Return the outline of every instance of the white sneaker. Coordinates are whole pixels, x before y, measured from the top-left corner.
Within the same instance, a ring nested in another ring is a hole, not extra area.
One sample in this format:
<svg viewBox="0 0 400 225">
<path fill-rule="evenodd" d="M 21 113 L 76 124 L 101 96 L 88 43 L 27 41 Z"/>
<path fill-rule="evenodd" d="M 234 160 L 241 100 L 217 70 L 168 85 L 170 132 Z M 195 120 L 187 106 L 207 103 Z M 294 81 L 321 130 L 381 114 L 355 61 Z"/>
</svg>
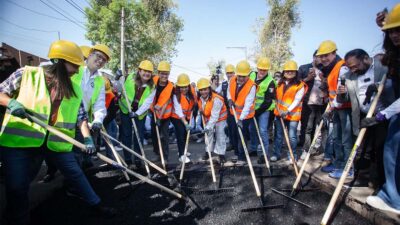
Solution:
<svg viewBox="0 0 400 225">
<path fill-rule="evenodd" d="M 236 166 L 243 166 L 247 163 L 246 162 L 242 160 L 238 160 L 236 163 Z"/>
<path fill-rule="evenodd" d="M 226 167 L 231 167 L 235 166 L 235 163 L 230 160 L 224 163 L 225 168 Z"/>
<path fill-rule="evenodd" d="M 196 140 L 196 143 L 201 143 L 205 140 L 202 138 L 198 138 L 200 139 Z"/>
<path fill-rule="evenodd" d="M 292 158 L 289 159 L 289 164 L 292 165 L 293 163 Z"/>
<path fill-rule="evenodd" d="M 384 211 L 386 211 L 394 213 L 400 215 L 400 210 L 395 209 L 390 206 L 380 198 L 377 196 L 369 196 L 368 198 L 367 196 L 366 203 L 369 205 L 377 209 Z"/>
<path fill-rule="evenodd" d="M 183 154 L 179 159 L 180 162 L 182 163 L 185 158 L 185 163 L 189 163 L 190 161 L 190 159 L 189 158 L 184 156 Z"/>
<path fill-rule="evenodd" d="M 122 151 L 123 149 L 123 148 L 119 146 L 115 146 L 115 150 L 118 151 Z"/>
<path fill-rule="evenodd" d="M 303 160 L 306 158 L 307 152 L 305 151 L 303 151 L 301 156 L 300 159 Z"/>
<path fill-rule="evenodd" d="M 148 145 L 148 143 L 147 139 L 144 139 L 143 141 L 143 145 Z"/>
<path fill-rule="evenodd" d="M 271 162 L 276 162 L 278 160 L 276 156 L 272 156 L 270 159 Z"/>
</svg>

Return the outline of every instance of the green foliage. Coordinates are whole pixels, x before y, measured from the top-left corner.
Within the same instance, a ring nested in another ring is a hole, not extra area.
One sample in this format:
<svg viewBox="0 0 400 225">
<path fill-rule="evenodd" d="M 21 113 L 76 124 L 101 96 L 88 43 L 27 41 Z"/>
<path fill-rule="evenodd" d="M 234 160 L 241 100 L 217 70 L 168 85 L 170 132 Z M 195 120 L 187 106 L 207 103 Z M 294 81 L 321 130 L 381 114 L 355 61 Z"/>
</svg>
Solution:
<svg viewBox="0 0 400 225">
<path fill-rule="evenodd" d="M 178 6 L 171 0 L 144 0 L 140 1 L 116 0 L 90 0 L 90 7 L 84 9 L 87 15 L 87 30 L 86 37 L 94 43 L 102 43 L 108 45 L 112 51 L 112 58 L 108 65 L 114 71 L 119 68 L 120 60 L 121 38 L 120 34 L 121 26 L 121 9 L 124 8 L 125 16 L 125 54 L 126 68 L 133 71 L 143 59 L 148 59 L 156 63 L 162 60 L 169 60 L 176 52 L 175 45 L 181 40 L 180 33 L 183 28 L 183 22 L 173 11 Z"/>
<path fill-rule="evenodd" d="M 293 56 L 293 54 L 289 42 L 292 34 L 291 30 L 296 26 L 300 26 L 301 20 L 298 11 L 298 4 L 299 0 L 267 0 L 270 7 L 267 19 L 260 19 L 261 26 L 258 32 L 259 37 L 256 57 L 265 56 L 271 59 L 272 65 L 271 71 L 279 71 L 284 63 Z"/>
</svg>

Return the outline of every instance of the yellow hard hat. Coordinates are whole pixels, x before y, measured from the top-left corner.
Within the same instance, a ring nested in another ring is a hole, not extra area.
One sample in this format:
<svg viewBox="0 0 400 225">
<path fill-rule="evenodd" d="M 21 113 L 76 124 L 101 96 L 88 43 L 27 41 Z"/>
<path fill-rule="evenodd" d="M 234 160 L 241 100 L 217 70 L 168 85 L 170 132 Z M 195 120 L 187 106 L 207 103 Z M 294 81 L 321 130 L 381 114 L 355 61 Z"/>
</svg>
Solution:
<svg viewBox="0 0 400 225">
<path fill-rule="evenodd" d="M 154 70 L 153 63 L 151 61 L 147 60 L 143 60 L 139 65 L 139 69 L 140 69 L 153 72 Z"/>
<path fill-rule="evenodd" d="M 400 26 L 400 3 L 396 5 L 386 17 L 384 25 L 382 28 L 382 30 L 386 30 L 398 27 Z"/>
<path fill-rule="evenodd" d="M 96 44 L 96 45 L 92 47 L 92 51 L 95 50 L 100 51 L 105 54 L 108 58 L 109 61 L 111 57 L 111 52 L 109 48 L 106 45 L 102 44 Z"/>
<path fill-rule="evenodd" d="M 199 90 L 210 87 L 211 85 L 209 80 L 205 78 L 200 78 L 197 83 L 197 89 Z"/>
<path fill-rule="evenodd" d="M 234 65 L 230 64 L 227 64 L 225 68 L 225 72 L 228 73 L 234 73 L 235 72 L 235 68 Z"/>
<path fill-rule="evenodd" d="M 159 72 L 162 71 L 166 72 L 170 72 L 170 68 L 171 68 L 169 63 L 166 61 L 161 61 L 158 65 L 157 69 Z"/>
<path fill-rule="evenodd" d="M 271 68 L 271 63 L 269 58 L 265 57 L 260 57 L 257 62 L 257 68 L 263 70 L 270 70 Z"/>
<path fill-rule="evenodd" d="M 337 46 L 336 46 L 335 42 L 334 42 L 330 40 L 325 40 L 327 41 L 324 41 L 320 44 L 316 54 L 317 56 L 327 54 L 333 52 L 337 50 Z"/>
<path fill-rule="evenodd" d="M 51 44 L 48 54 L 49 59 L 63 59 L 73 64 L 82 66 L 84 65 L 84 61 L 82 52 L 78 45 L 72 42 L 64 40 L 57 40 Z"/>
<path fill-rule="evenodd" d="M 184 87 L 189 85 L 190 84 L 190 80 L 188 75 L 184 73 L 183 73 L 178 76 L 176 85 L 179 87 Z"/>
<path fill-rule="evenodd" d="M 80 46 L 80 48 L 82 52 L 84 57 L 87 58 L 88 58 L 89 55 L 91 51 L 91 47 L 85 45 L 81 45 L 83 46 Z"/>
<path fill-rule="evenodd" d="M 292 60 L 290 60 L 286 62 L 283 67 L 283 71 L 297 71 L 298 69 L 297 63 L 294 61 Z"/>
<path fill-rule="evenodd" d="M 243 60 L 239 62 L 236 67 L 236 75 L 241 76 L 248 76 L 250 74 L 251 70 L 250 65 L 246 60 Z"/>
</svg>

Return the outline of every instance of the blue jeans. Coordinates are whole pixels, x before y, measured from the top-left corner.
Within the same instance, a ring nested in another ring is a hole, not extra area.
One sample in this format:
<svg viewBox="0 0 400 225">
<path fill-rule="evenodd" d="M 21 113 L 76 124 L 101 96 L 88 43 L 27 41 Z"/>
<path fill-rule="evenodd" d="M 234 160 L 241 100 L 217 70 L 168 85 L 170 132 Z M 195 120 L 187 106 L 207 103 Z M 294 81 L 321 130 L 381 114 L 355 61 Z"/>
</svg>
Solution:
<svg viewBox="0 0 400 225">
<path fill-rule="evenodd" d="M 74 191 L 86 202 L 90 205 L 94 205 L 99 203 L 100 199 L 94 191 L 79 166 L 74 156 L 73 152 L 65 152 L 61 153 L 48 150 L 45 142 L 44 146 L 36 148 L 12 148 L 2 147 L 3 159 L 5 174 L 5 183 L 7 204 L 6 211 L 6 219 L 10 221 L 10 224 L 29 224 L 29 201 L 28 194 L 30 184 L 37 174 L 42 164 L 43 159 L 45 158 L 56 166 L 71 185 Z"/>
<path fill-rule="evenodd" d="M 132 137 L 134 141 L 134 146 L 133 150 L 137 153 L 141 155 L 141 153 L 138 141 L 136 137 L 136 134 L 133 134 L 132 129 L 133 131 L 132 125 L 133 127 L 132 121 L 128 114 L 125 114 L 121 113 L 121 130 L 120 128 L 121 134 L 121 142 L 127 147 L 132 149 Z M 145 119 L 140 120 L 136 118 L 135 117 L 135 121 L 139 135 L 142 146 L 143 146 L 143 141 L 144 125 Z M 126 163 L 128 164 L 132 164 L 132 154 L 124 149 L 124 158 Z M 134 157 L 138 162 L 140 162 L 138 158 Z"/>
<path fill-rule="evenodd" d="M 268 151 L 269 143 L 269 133 L 268 135 L 269 119 L 270 111 L 267 111 L 256 117 L 260 134 L 266 154 L 268 155 L 269 149 Z M 257 149 L 257 147 L 260 143 L 259 144 L 259 139 L 256 128 L 254 123 L 253 122 L 250 126 L 250 130 L 252 135 L 250 137 L 250 149 Z M 263 149 L 261 149 L 257 151 L 257 156 L 261 156 L 263 155 L 262 150 Z"/>
<path fill-rule="evenodd" d="M 117 135 L 118 129 L 117 124 L 115 120 L 116 119 L 112 119 L 105 127 L 105 128 L 108 134 L 114 138 L 117 139 Z M 106 152 L 106 156 L 112 159 L 114 159 L 114 156 L 111 150 L 111 149 L 107 143 L 105 143 Z M 114 141 L 112 141 L 112 143 L 114 147 L 118 145 L 118 143 Z"/>
<path fill-rule="evenodd" d="M 280 117 L 276 117 L 275 122 L 276 133 L 274 142 L 274 151 L 273 155 L 277 157 L 278 159 L 281 158 L 281 154 L 282 144 L 284 136 L 282 125 L 280 119 Z M 297 154 L 296 149 L 298 140 L 297 139 L 297 131 L 298 121 L 290 121 L 284 120 L 284 124 L 288 129 L 289 140 L 295 159 L 297 159 Z M 287 156 L 290 159 L 290 155 L 288 151 Z"/>
<path fill-rule="evenodd" d="M 176 136 L 178 149 L 179 155 L 179 157 L 183 155 L 184 153 L 184 148 L 185 148 L 187 132 L 185 126 L 181 120 L 180 119 L 172 118 L 171 116 L 171 121 L 174 127 Z"/>
<path fill-rule="evenodd" d="M 352 125 L 351 120 L 351 109 L 341 109 L 334 111 L 333 124 L 333 131 L 334 147 L 335 157 L 334 164 L 336 169 L 343 170 L 348 159 L 353 145 Z"/>
<path fill-rule="evenodd" d="M 328 128 L 328 133 L 325 146 L 324 153 L 324 159 L 331 160 L 333 161 L 334 159 L 334 147 L 333 130 L 333 124 L 331 123 L 329 123 Z"/>
<path fill-rule="evenodd" d="M 386 181 L 381 190 L 379 191 L 378 196 L 384 201 L 392 207 L 400 211 L 400 128 L 400 114 L 398 114 L 393 116 L 390 120 L 388 131 L 384 147 L 384 156 L 383 158 Z"/>
</svg>

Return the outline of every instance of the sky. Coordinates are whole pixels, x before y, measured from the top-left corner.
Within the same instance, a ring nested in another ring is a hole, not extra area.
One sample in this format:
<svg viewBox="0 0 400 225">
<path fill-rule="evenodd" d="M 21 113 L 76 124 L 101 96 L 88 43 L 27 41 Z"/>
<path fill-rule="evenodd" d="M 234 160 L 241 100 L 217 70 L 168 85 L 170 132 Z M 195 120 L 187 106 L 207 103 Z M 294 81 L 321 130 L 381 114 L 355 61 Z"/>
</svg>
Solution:
<svg viewBox="0 0 400 225">
<path fill-rule="evenodd" d="M 184 28 L 181 34 L 182 41 L 177 44 L 178 55 L 168 60 L 172 62 L 171 80 L 175 81 L 178 74 L 187 73 L 194 82 L 201 77 L 210 75 L 207 65 L 210 61 L 225 60 L 226 63 L 236 64 L 246 58 L 246 52 L 251 65 L 255 65 L 254 58 L 250 57 L 255 51 L 256 42 L 258 37 L 255 31 L 258 19 L 267 17 L 269 8 L 266 0 L 175 0 L 179 7 L 174 11 L 184 21 Z M 343 56 L 347 52 L 355 48 L 362 48 L 372 55 L 381 52 L 383 35 L 375 23 L 375 14 L 386 7 L 390 10 L 397 2 L 393 0 L 304 0 L 299 3 L 298 9 L 301 19 L 301 25 L 293 29 L 290 45 L 294 54 L 293 58 L 299 65 L 309 63 L 312 58 L 312 54 L 321 42 L 328 39 L 335 41 L 338 47 L 338 55 Z M 48 48 L 53 41 L 58 39 L 58 31 L 62 39 L 70 40 L 80 45 L 91 45 L 90 41 L 85 39 L 85 33 L 84 24 L 86 20 L 84 14 L 77 9 L 76 5 L 83 8 L 88 6 L 88 0 L 0 0 L 0 42 L 4 42 L 17 48 L 43 57 L 47 56 Z M 61 15 L 57 11 L 74 18 L 75 23 L 69 21 Z"/>
</svg>

